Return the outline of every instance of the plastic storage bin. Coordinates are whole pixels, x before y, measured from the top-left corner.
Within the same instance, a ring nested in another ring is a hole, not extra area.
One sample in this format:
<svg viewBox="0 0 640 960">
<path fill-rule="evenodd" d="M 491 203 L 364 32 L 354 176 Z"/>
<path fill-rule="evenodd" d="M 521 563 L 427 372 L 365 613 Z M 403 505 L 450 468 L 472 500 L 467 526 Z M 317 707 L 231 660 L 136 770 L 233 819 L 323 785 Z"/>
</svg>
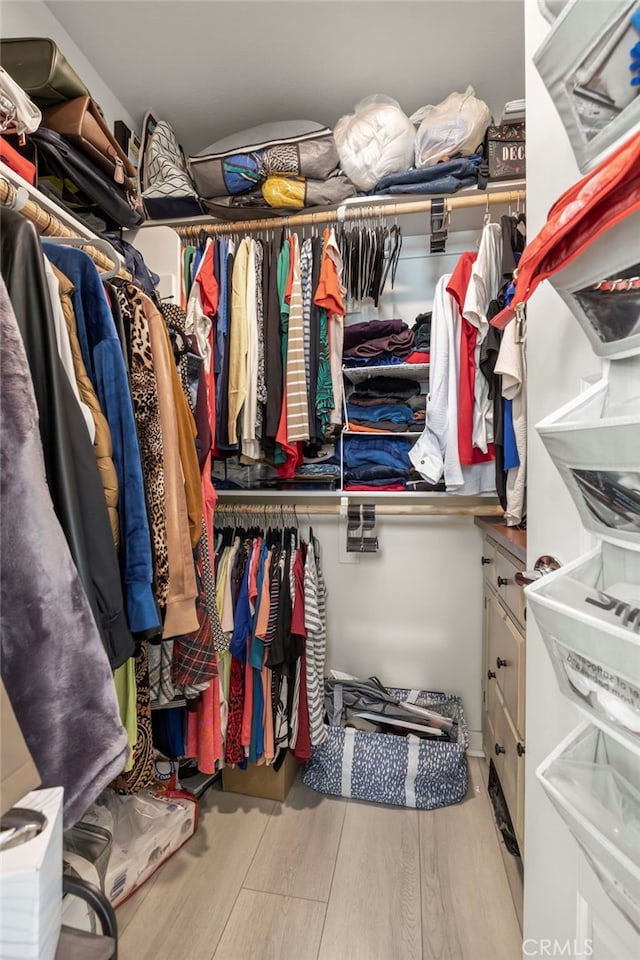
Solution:
<svg viewBox="0 0 640 960">
<path fill-rule="evenodd" d="M 539 423 L 536 429 L 574 499 L 585 528 L 603 538 L 628 548 L 640 550 L 640 396 L 619 404 L 611 403 L 609 382 L 601 380 L 574 400 Z"/>
<path fill-rule="evenodd" d="M 528 604 L 539 626 L 553 663 L 562 692 L 590 714 L 595 722 L 640 748 L 640 585 L 640 554 L 604 542 L 598 549 L 527 587 Z"/>
<path fill-rule="evenodd" d="M 534 62 L 564 124 L 580 169 L 584 172 L 600 154 L 640 120 L 640 99 L 637 88 L 630 84 L 631 50 L 639 36 L 629 21 L 637 0 L 610 0 L 606 3 L 595 3 L 583 0 L 571 0 L 556 22 L 534 58 Z"/>
<path fill-rule="evenodd" d="M 633 924 L 640 930 L 640 756 L 592 725 L 586 723 L 576 730 L 560 744 L 540 766 L 536 773 L 545 791 L 585 853 L 609 897 Z"/>
</svg>

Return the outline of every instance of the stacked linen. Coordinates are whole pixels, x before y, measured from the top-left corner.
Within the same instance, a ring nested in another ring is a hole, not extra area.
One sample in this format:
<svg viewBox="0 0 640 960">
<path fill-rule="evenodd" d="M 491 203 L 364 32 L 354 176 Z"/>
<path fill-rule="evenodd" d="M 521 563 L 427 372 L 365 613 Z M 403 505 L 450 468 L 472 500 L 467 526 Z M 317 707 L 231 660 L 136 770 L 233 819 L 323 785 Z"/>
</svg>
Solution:
<svg viewBox="0 0 640 960">
<path fill-rule="evenodd" d="M 392 319 L 390 320 L 376 320 L 347 326 L 344 331 L 343 362 L 346 367 L 373 365 L 385 365 L 401 363 L 412 353 L 414 344 L 414 333 L 402 319 Z"/>
<path fill-rule="evenodd" d="M 350 430 L 356 432 L 383 432 L 394 433 L 421 430 L 424 424 L 424 414 L 426 399 L 420 392 L 420 385 L 416 380 L 381 376 L 375 376 L 356 385 L 347 402 L 347 413 Z"/>
<path fill-rule="evenodd" d="M 408 457 L 411 441 L 401 437 L 346 437 L 344 441 L 343 455 L 344 461 L 344 490 L 353 490 L 378 492 L 383 491 L 404 491 L 410 472 L 410 465 Z"/>
<path fill-rule="evenodd" d="M 406 357 L 405 362 L 411 364 L 428 364 L 430 361 L 431 325 L 432 315 L 430 311 L 419 315 L 416 318 L 413 329 L 414 339 L 414 347 L 412 352 Z"/>
</svg>

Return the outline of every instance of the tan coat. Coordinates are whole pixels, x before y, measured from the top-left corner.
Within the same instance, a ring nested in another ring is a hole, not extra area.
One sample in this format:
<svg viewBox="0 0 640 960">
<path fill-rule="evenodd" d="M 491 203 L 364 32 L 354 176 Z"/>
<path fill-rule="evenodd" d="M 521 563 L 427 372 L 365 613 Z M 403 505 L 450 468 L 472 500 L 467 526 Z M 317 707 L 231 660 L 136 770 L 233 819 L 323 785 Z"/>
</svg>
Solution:
<svg viewBox="0 0 640 960">
<path fill-rule="evenodd" d="M 109 425 L 103 413 L 97 396 L 85 366 L 78 337 L 77 325 L 72 303 L 73 284 L 56 266 L 51 264 L 58 281 L 62 307 L 69 335 L 75 375 L 81 399 L 90 409 L 95 425 L 94 451 L 99 469 L 115 546 L 118 551 L 120 541 L 118 511 L 118 500 L 119 492 L 117 475 L 113 459 L 112 437 Z"/>
<path fill-rule="evenodd" d="M 202 510 L 198 465 L 194 442 L 195 424 L 181 387 L 168 333 L 161 315 L 150 300 L 144 296 L 144 301 L 157 384 L 160 418 L 163 436 L 166 507 L 166 537 L 169 566 L 169 585 L 163 637 L 168 638 L 197 631 L 199 627 L 196 611 L 197 586 L 192 548 L 193 544 L 192 519 L 197 513 L 199 529 Z M 198 479 L 199 507 L 190 480 L 193 466 L 187 452 L 187 426 L 191 431 L 191 441 Z M 185 448 L 186 466 L 180 456 Z"/>
</svg>

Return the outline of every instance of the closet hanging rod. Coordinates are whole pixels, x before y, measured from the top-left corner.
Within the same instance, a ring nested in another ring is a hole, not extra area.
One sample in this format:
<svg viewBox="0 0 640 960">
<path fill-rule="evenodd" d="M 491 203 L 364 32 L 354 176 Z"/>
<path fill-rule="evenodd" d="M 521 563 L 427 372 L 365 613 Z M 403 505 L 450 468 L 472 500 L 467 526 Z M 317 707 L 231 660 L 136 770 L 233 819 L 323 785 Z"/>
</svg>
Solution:
<svg viewBox="0 0 640 960">
<path fill-rule="evenodd" d="M 28 199 L 20 206 L 16 206 L 16 201 L 18 197 L 15 187 L 4 178 L 0 177 L 0 202 L 5 206 L 16 209 L 39 229 L 44 236 L 69 238 L 73 240 L 76 236 L 73 231 L 32 199 Z M 116 264 L 101 251 L 91 245 L 91 241 L 87 240 L 87 245 L 82 248 L 93 260 L 97 266 L 107 271 L 118 268 L 116 276 L 131 281 L 132 277 L 130 272 Z"/>
<path fill-rule="evenodd" d="M 417 213 L 429 213 L 431 209 L 431 198 L 412 201 L 373 205 L 351 206 L 345 205 L 334 210 L 265 218 L 256 220 L 245 220 L 187 225 L 171 224 L 174 229 L 182 239 L 198 238 L 202 232 L 214 236 L 221 234 L 256 232 L 273 229 L 340 222 L 364 220 L 374 218 L 400 216 Z M 489 193 L 478 192 L 478 195 L 453 196 L 445 198 L 445 215 L 457 209 L 476 207 L 485 208 L 492 205 L 524 202 L 526 198 L 526 190 L 512 190 Z"/>
<path fill-rule="evenodd" d="M 228 515 L 244 515 L 254 517 L 263 517 L 267 515 L 279 516 L 283 514 L 300 518 L 300 514 L 315 515 L 340 516 L 342 510 L 341 503 L 325 504 L 309 501 L 290 503 L 244 504 L 226 501 L 217 505 L 216 512 L 221 519 Z M 376 516 L 473 516 L 501 518 L 504 513 L 500 505 L 450 506 L 439 506 L 435 504 L 385 504 L 375 503 Z"/>
</svg>

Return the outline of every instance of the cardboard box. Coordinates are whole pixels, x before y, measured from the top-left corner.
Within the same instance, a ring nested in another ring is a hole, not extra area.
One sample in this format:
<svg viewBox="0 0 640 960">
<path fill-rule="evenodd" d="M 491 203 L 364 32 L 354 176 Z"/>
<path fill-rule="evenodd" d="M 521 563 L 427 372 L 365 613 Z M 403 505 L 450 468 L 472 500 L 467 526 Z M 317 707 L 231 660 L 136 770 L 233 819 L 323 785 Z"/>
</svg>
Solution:
<svg viewBox="0 0 640 960">
<path fill-rule="evenodd" d="M 299 766 L 292 754 L 288 752 L 284 762 L 279 770 L 275 770 L 272 765 L 264 765 L 248 764 L 246 770 L 236 767 L 225 767 L 222 772 L 222 786 L 225 791 L 261 798 L 280 801 L 284 801 L 298 774 Z"/>
<path fill-rule="evenodd" d="M 487 132 L 487 155 L 489 167 L 489 179 L 503 180 L 524 178 L 526 173 L 526 146 L 525 121 L 520 121 L 514 123 L 490 126 Z"/>
</svg>

